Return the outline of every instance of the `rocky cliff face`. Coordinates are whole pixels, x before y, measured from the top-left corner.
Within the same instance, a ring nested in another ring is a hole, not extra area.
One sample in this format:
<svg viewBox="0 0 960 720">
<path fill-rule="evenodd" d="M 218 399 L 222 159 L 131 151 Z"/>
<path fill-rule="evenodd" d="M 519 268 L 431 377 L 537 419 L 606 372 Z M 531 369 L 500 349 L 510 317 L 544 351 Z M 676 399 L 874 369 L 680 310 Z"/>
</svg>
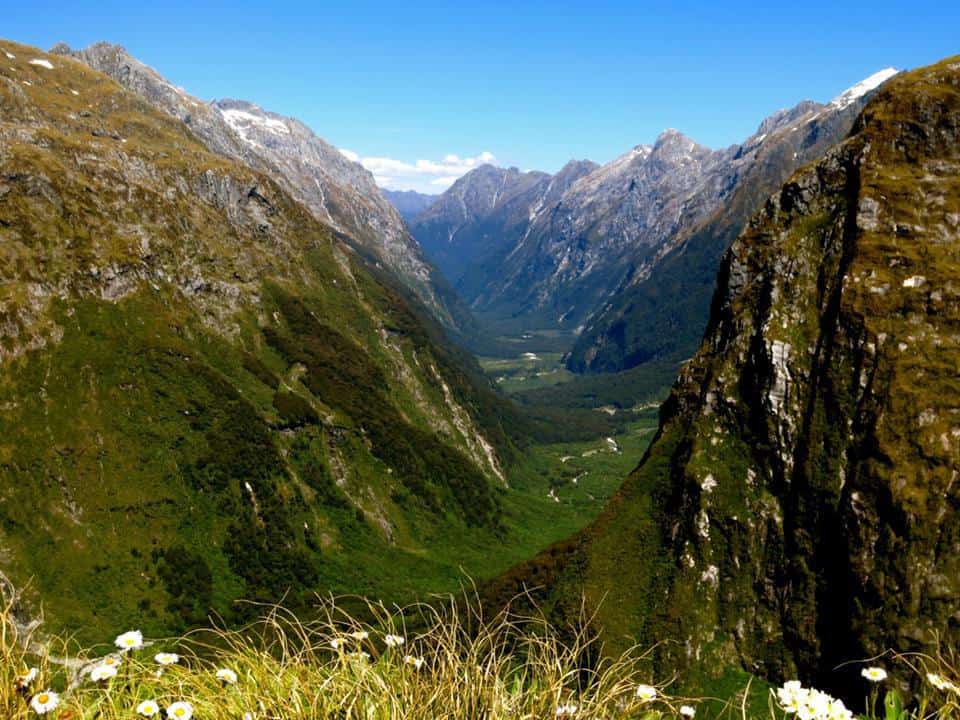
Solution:
<svg viewBox="0 0 960 720">
<path fill-rule="evenodd" d="M 117 626 L 142 626 L 157 635 L 202 620 L 210 610 L 236 618 L 235 598 L 305 602 L 312 591 L 412 587 L 407 578 L 444 566 L 427 551 L 436 532 L 466 543 L 498 533 L 502 455 L 511 446 L 495 418 L 505 412 L 489 388 L 475 382 L 437 338 L 439 333 L 349 244 L 319 221 L 268 175 L 207 149 L 187 126 L 78 60 L 0 41 L 0 335 L 0 569 L 55 621 L 100 638 Z"/>
<path fill-rule="evenodd" d="M 567 367 L 577 372 L 618 372 L 651 363 L 674 362 L 677 366 L 692 355 L 702 338 L 721 256 L 764 202 L 798 168 L 817 159 L 846 136 L 871 92 L 894 72 L 885 69 L 860 83 L 826 105 L 805 102 L 765 119 L 754 135 L 735 152 L 733 160 L 726 165 L 724 184 L 730 187 L 720 205 L 694 224 L 681 223 L 665 237 L 654 254 L 634 264 L 607 301 L 593 313 L 568 356 Z"/>
<path fill-rule="evenodd" d="M 794 675 L 830 686 L 842 685 L 858 668 L 836 669 L 841 662 L 871 657 L 888 649 L 930 650 L 937 634 L 947 648 L 958 642 L 956 618 L 960 608 L 960 485 L 960 389 L 956 372 L 960 351 L 960 57 L 898 76 L 878 91 L 857 121 L 849 139 L 792 177 L 750 222 L 723 260 L 709 325 L 701 349 L 684 369 L 662 411 L 661 427 L 648 453 L 595 526 L 575 540 L 554 549 L 509 579 L 548 578 L 561 611 L 583 589 L 591 606 L 600 602 L 598 621 L 610 645 L 676 640 L 662 648 L 665 667 L 692 666 L 710 677 L 735 664 L 776 681 Z"/>
<path fill-rule="evenodd" d="M 191 96 L 116 45 L 97 43 L 77 52 L 61 44 L 51 52 L 76 57 L 95 69 L 105 73 L 161 110 L 185 123 L 199 140 L 215 153 L 238 160 L 255 169 L 270 174 L 289 194 L 302 203 L 321 221 L 344 233 L 379 259 L 405 283 L 442 323 L 452 328 L 471 325 L 469 315 L 439 277 L 407 230 L 397 210 L 381 194 L 371 173 L 358 163 L 349 159 L 299 121 L 269 112 L 252 103 L 240 100 L 224 100 L 208 103 Z"/>
</svg>

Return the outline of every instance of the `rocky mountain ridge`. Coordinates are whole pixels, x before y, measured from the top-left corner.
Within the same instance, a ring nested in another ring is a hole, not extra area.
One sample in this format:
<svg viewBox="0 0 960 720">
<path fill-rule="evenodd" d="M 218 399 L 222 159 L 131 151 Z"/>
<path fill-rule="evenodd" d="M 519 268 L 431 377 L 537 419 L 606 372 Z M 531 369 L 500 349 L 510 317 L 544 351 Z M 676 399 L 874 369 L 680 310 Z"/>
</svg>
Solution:
<svg viewBox="0 0 960 720">
<path fill-rule="evenodd" d="M 163 111 L 184 122 L 211 151 L 240 161 L 254 169 L 270 174 L 291 195 L 304 204 L 320 220 L 341 231 L 379 259 L 406 284 L 443 324 L 451 328 L 470 330 L 471 318 L 425 257 L 417 242 L 411 237 L 398 211 L 383 197 L 370 172 L 341 153 L 298 120 L 271 113 L 248 101 L 227 99 L 207 103 L 192 96 L 131 55 L 121 46 L 100 42 L 78 51 L 59 44 L 51 52 L 75 57 L 112 78 Z"/>
<path fill-rule="evenodd" d="M 631 363 L 612 368 L 587 356 L 623 308 L 615 308 L 622 291 L 656 276 L 660 263 L 727 204 L 742 186 L 764 174 L 767 195 L 793 171 L 843 137 L 867 94 L 894 72 L 883 70 L 826 105 L 807 101 L 769 116 L 746 142 L 720 150 L 706 149 L 676 130 L 664 131 L 653 146 L 639 145 L 605 166 L 580 166 L 575 175 L 550 197 L 515 195 L 516 206 L 506 212 L 491 202 L 500 188 L 479 170 L 467 174 L 410 226 L 429 255 L 463 257 L 458 266 L 437 261 L 477 315 L 492 321 L 510 319 L 529 327 L 561 328 L 576 334 L 586 330 L 590 340 L 579 343 L 569 366 L 576 371 L 624 369 Z M 478 264 L 470 245 L 495 246 L 498 250 Z M 756 169 L 770 164 L 772 156 L 782 165 L 775 173 Z M 547 175 L 531 174 L 541 189 L 551 182 Z M 463 200 L 464 189 L 470 187 L 477 194 L 470 203 Z M 711 281 L 719 255 L 714 252 L 707 279 Z M 765 176 L 775 174 L 772 184 Z"/>
<path fill-rule="evenodd" d="M 487 164 L 471 171 L 458 180 L 427 209 L 414 219 L 411 228 L 425 250 L 464 298 L 469 300 L 475 293 L 474 288 L 482 289 L 488 270 L 502 265 L 505 255 L 513 249 L 528 225 L 532 213 L 557 201 L 571 183 L 596 166 L 588 161 L 573 161 L 554 176 L 535 171 L 523 172 L 516 168 L 502 168 Z"/>
<path fill-rule="evenodd" d="M 49 621 L 100 637 L 119 625 L 142 626 L 157 635 L 204 620 L 211 611 L 235 620 L 244 616 L 234 599 L 285 600 L 305 608 L 316 589 L 414 588 L 417 578 L 459 570 L 462 553 L 448 566 L 438 550 L 500 537 L 504 463 L 513 444 L 500 424 L 511 412 L 456 350 L 442 343 L 442 332 L 356 246 L 321 222 L 268 173 L 209 150 L 188 125 L 75 58 L 2 41 L 0 71 L 0 464 L 0 567 L 35 608 L 44 605 Z"/>
<path fill-rule="evenodd" d="M 662 409 L 658 434 L 642 461 L 592 528 L 510 575 L 499 589 L 509 595 L 521 582 L 550 587 L 539 600 L 558 615 L 575 618 L 582 590 L 609 647 L 672 641 L 660 646 L 662 667 L 689 667 L 715 682 L 732 665 L 774 681 L 798 677 L 824 688 L 863 688 L 858 666 L 847 664 L 892 651 L 909 652 L 956 646 L 960 601 L 960 525 L 957 478 L 960 461 L 960 390 L 956 375 L 960 343 L 960 56 L 892 78 L 875 93 L 859 116 L 848 139 L 796 173 L 764 204 L 723 258 L 706 335 Z"/>
</svg>

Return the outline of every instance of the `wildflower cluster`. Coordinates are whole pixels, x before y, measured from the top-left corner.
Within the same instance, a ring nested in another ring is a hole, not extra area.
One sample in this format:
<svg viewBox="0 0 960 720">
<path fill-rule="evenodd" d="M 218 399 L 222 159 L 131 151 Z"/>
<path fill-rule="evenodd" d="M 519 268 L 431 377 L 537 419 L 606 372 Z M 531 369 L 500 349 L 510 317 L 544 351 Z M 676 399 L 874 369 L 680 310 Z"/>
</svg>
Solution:
<svg viewBox="0 0 960 720">
<path fill-rule="evenodd" d="M 11 645 L 5 650 L 17 665 L 7 676 L 5 696 L 0 684 L 0 716 L 5 720 L 51 720 L 91 718 L 102 720 L 260 720 L 271 718 L 341 717 L 346 720 L 392 717 L 413 720 L 469 716 L 469 708 L 486 707 L 490 720 L 520 717 L 557 717 L 566 720 L 616 717 L 689 720 L 697 714 L 692 705 L 680 706 L 655 685 L 638 684 L 644 659 L 629 653 L 597 670 L 587 684 L 575 681 L 586 640 L 563 644 L 545 623 L 535 629 L 504 614 L 476 625 L 460 621 L 457 605 L 445 612 L 428 605 L 416 606 L 418 633 L 410 637 L 394 629 L 412 613 L 408 608 L 400 616 L 377 605 L 370 610 L 381 615 L 364 629 L 348 614 L 331 607 L 325 619 L 305 623 L 279 610 L 242 631 L 206 629 L 178 642 L 179 647 L 149 649 L 153 643 L 135 630 L 117 636 L 109 653 L 90 662 L 76 657 L 60 668 L 50 662 L 53 655 L 36 657 L 38 668 L 25 663 L 30 651 Z M 0 632 L 0 658 L 4 657 L 3 636 Z"/>
<path fill-rule="evenodd" d="M 800 681 L 793 680 L 787 682 L 777 690 L 777 699 L 782 709 L 789 715 L 795 715 L 798 720 L 853 720 L 853 713 L 846 707 L 842 701 L 814 688 L 803 687 Z"/>
<path fill-rule="evenodd" d="M 85 671 L 91 682 L 106 687 L 119 674 L 124 654 L 140 650 L 146 646 L 141 631 L 130 631 L 117 636 L 114 643 L 121 653 L 103 657 Z M 35 693 L 30 697 L 29 706 L 38 715 L 45 715 L 55 710 L 61 705 L 62 699 L 61 695 L 48 689 Z M 166 708 L 165 715 L 170 720 L 192 720 L 194 708 L 190 702 L 180 699 L 170 701 Z M 139 701 L 130 713 L 145 718 L 152 718 L 161 715 L 162 709 L 159 702 L 152 699 Z M 31 667 L 16 677 L 14 683 L 15 689 L 22 694 L 27 694 L 40 674 L 37 668 Z M 175 665 L 180 662 L 180 655 L 170 652 L 161 652 L 154 655 L 154 662 L 162 667 Z M 214 676 L 224 684 L 235 684 L 238 680 L 236 673 L 228 668 L 220 668 Z"/>
</svg>

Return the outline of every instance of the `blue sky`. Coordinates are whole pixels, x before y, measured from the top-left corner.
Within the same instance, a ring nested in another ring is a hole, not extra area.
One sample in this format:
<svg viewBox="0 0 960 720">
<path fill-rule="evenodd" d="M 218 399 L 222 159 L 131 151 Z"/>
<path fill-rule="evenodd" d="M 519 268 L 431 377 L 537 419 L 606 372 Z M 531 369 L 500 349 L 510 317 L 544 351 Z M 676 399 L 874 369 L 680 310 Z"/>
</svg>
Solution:
<svg viewBox="0 0 960 720">
<path fill-rule="evenodd" d="M 554 171 L 572 157 L 608 161 L 636 144 L 652 142 L 663 128 L 674 127 L 709 146 L 720 147 L 746 138 L 769 113 L 805 98 L 824 101 L 885 66 L 912 68 L 960 52 L 960 3 L 915 1 L 907 3 L 805 0 L 801 3 L 709 2 L 494 2 L 455 3 L 354 1 L 242 2 L 53 2 L 30 0 L 5 5 L 0 35 L 45 48 L 61 40 L 77 48 L 102 38 L 119 43 L 188 91 L 203 98 L 241 97 L 283 114 L 298 116 L 334 145 L 382 162 L 372 164 L 384 183 L 435 191 L 488 153 L 500 164 Z"/>
</svg>

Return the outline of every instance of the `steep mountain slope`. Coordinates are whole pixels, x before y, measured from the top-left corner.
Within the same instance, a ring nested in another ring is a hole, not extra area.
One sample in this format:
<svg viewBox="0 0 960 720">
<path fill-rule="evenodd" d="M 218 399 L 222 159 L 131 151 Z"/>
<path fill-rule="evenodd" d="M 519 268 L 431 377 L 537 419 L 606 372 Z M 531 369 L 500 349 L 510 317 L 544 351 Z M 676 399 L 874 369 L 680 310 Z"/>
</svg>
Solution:
<svg viewBox="0 0 960 720">
<path fill-rule="evenodd" d="M 700 350 L 683 371 L 662 411 L 659 433 L 637 469 L 593 528 L 511 575 L 500 588 L 509 591 L 519 579 L 551 583 L 555 610 L 570 613 L 582 588 L 591 606 L 603 599 L 598 619 L 608 643 L 678 641 L 661 647 L 665 668 L 693 664 L 709 677 L 734 664 L 775 680 L 798 675 L 828 687 L 854 680 L 859 668 L 838 663 L 875 656 L 887 649 L 930 650 L 938 635 L 943 648 L 957 646 L 960 584 L 960 383 L 956 372 L 960 357 L 960 56 L 895 77 L 876 93 L 857 121 L 849 139 L 792 177 L 766 204 L 724 257 L 707 332 Z"/>
<path fill-rule="evenodd" d="M 572 182 L 597 166 L 588 161 L 570 162 L 554 176 L 539 172 L 522 172 L 515 168 L 500 168 L 488 164 L 471 171 L 458 180 L 434 203 L 411 223 L 411 229 L 427 253 L 463 297 L 470 303 L 489 280 L 489 272 L 502 265 L 505 257 L 518 243 L 529 224 L 531 215 L 538 208 L 555 203 Z"/>
<path fill-rule="evenodd" d="M 185 125 L 76 59 L 2 41 L 0 76 L 0 570 L 59 622 L 95 638 L 118 626 L 139 626 L 156 634 L 201 620 L 210 609 L 235 618 L 234 598 L 304 602 L 314 590 L 414 590 L 417 577 L 458 572 L 460 549 L 501 533 L 502 464 L 511 445 L 498 421 L 510 413 L 485 386 L 477 384 L 435 339 L 438 333 L 359 255 L 267 175 L 207 150 Z"/>
<path fill-rule="evenodd" d="M 575 329 L 621 280 L 633 264 L 641 260 L 682 222 L 690 223 L 705 213 L 705 204 L 695 197 L 718 183 L 722 168 L 733 152 L 715 153 L 674 131 L 663 132 L 653 147 L 641 146 L 575 182 L 554 205 L 533 213 L 518 245 L 511 250 L 508 263 L 492 276 L 482 294 L 471 302 L 478 312 L 499 316 L 520 314 L 530 316 L 533 323 Z"/>
<path fill-rule="evenodd" d="M 382 189 L 381 193 L 397 210 L 405 221 L 409 223 L 418 215 L 425 210 L 436 201 L 439 196 L 420 193 L 415 191 L 398 191 L 386 189 Z"/>
<path fill-rule="evenodd" d="M 300 121 L 268 112 L 249 102 L 238 100 L 224 100 L 208 103 L 191 96 L 116 45 L 97 43 L 77 52 L 64 45 L 53 48 L 52 52 L 76 57 L 95 69 L 105 73 L 161 110 L 184 122 L 202 143 L 215 153 L 238 160 L 255 169 L 269 174 L 292 196 L 304 204 L 317 218 L 349 236 L 389 267 L 446 326 L 471 331 L 475 329 L 467 311 L 431 265 L 407 230 L 398 212 L 381 194 L 371 173 L 316 135 Z"/>
<path fill-rule="evenodd" d="M 702 338 L 721 255 L 743 229 L 752 214 L 799 167 L 818 158 L 847 135 L 870 92 L 894 71 L 884 70 L 853 87 L 825 106 L 807 102 L 768 118 L 738 152 L 739 157 L 727 181 L 733 187 L 719 207 L 705 219 L 692 227 L 684 226 L 665 240 L 659 253 L 632 268 L 610 300 L 592 316 L 571 351 L 566 365 L 576 372 L 617 372 L 652 362 L 671 361 L 676 364 L 691 356 Z"/>
</svg>

